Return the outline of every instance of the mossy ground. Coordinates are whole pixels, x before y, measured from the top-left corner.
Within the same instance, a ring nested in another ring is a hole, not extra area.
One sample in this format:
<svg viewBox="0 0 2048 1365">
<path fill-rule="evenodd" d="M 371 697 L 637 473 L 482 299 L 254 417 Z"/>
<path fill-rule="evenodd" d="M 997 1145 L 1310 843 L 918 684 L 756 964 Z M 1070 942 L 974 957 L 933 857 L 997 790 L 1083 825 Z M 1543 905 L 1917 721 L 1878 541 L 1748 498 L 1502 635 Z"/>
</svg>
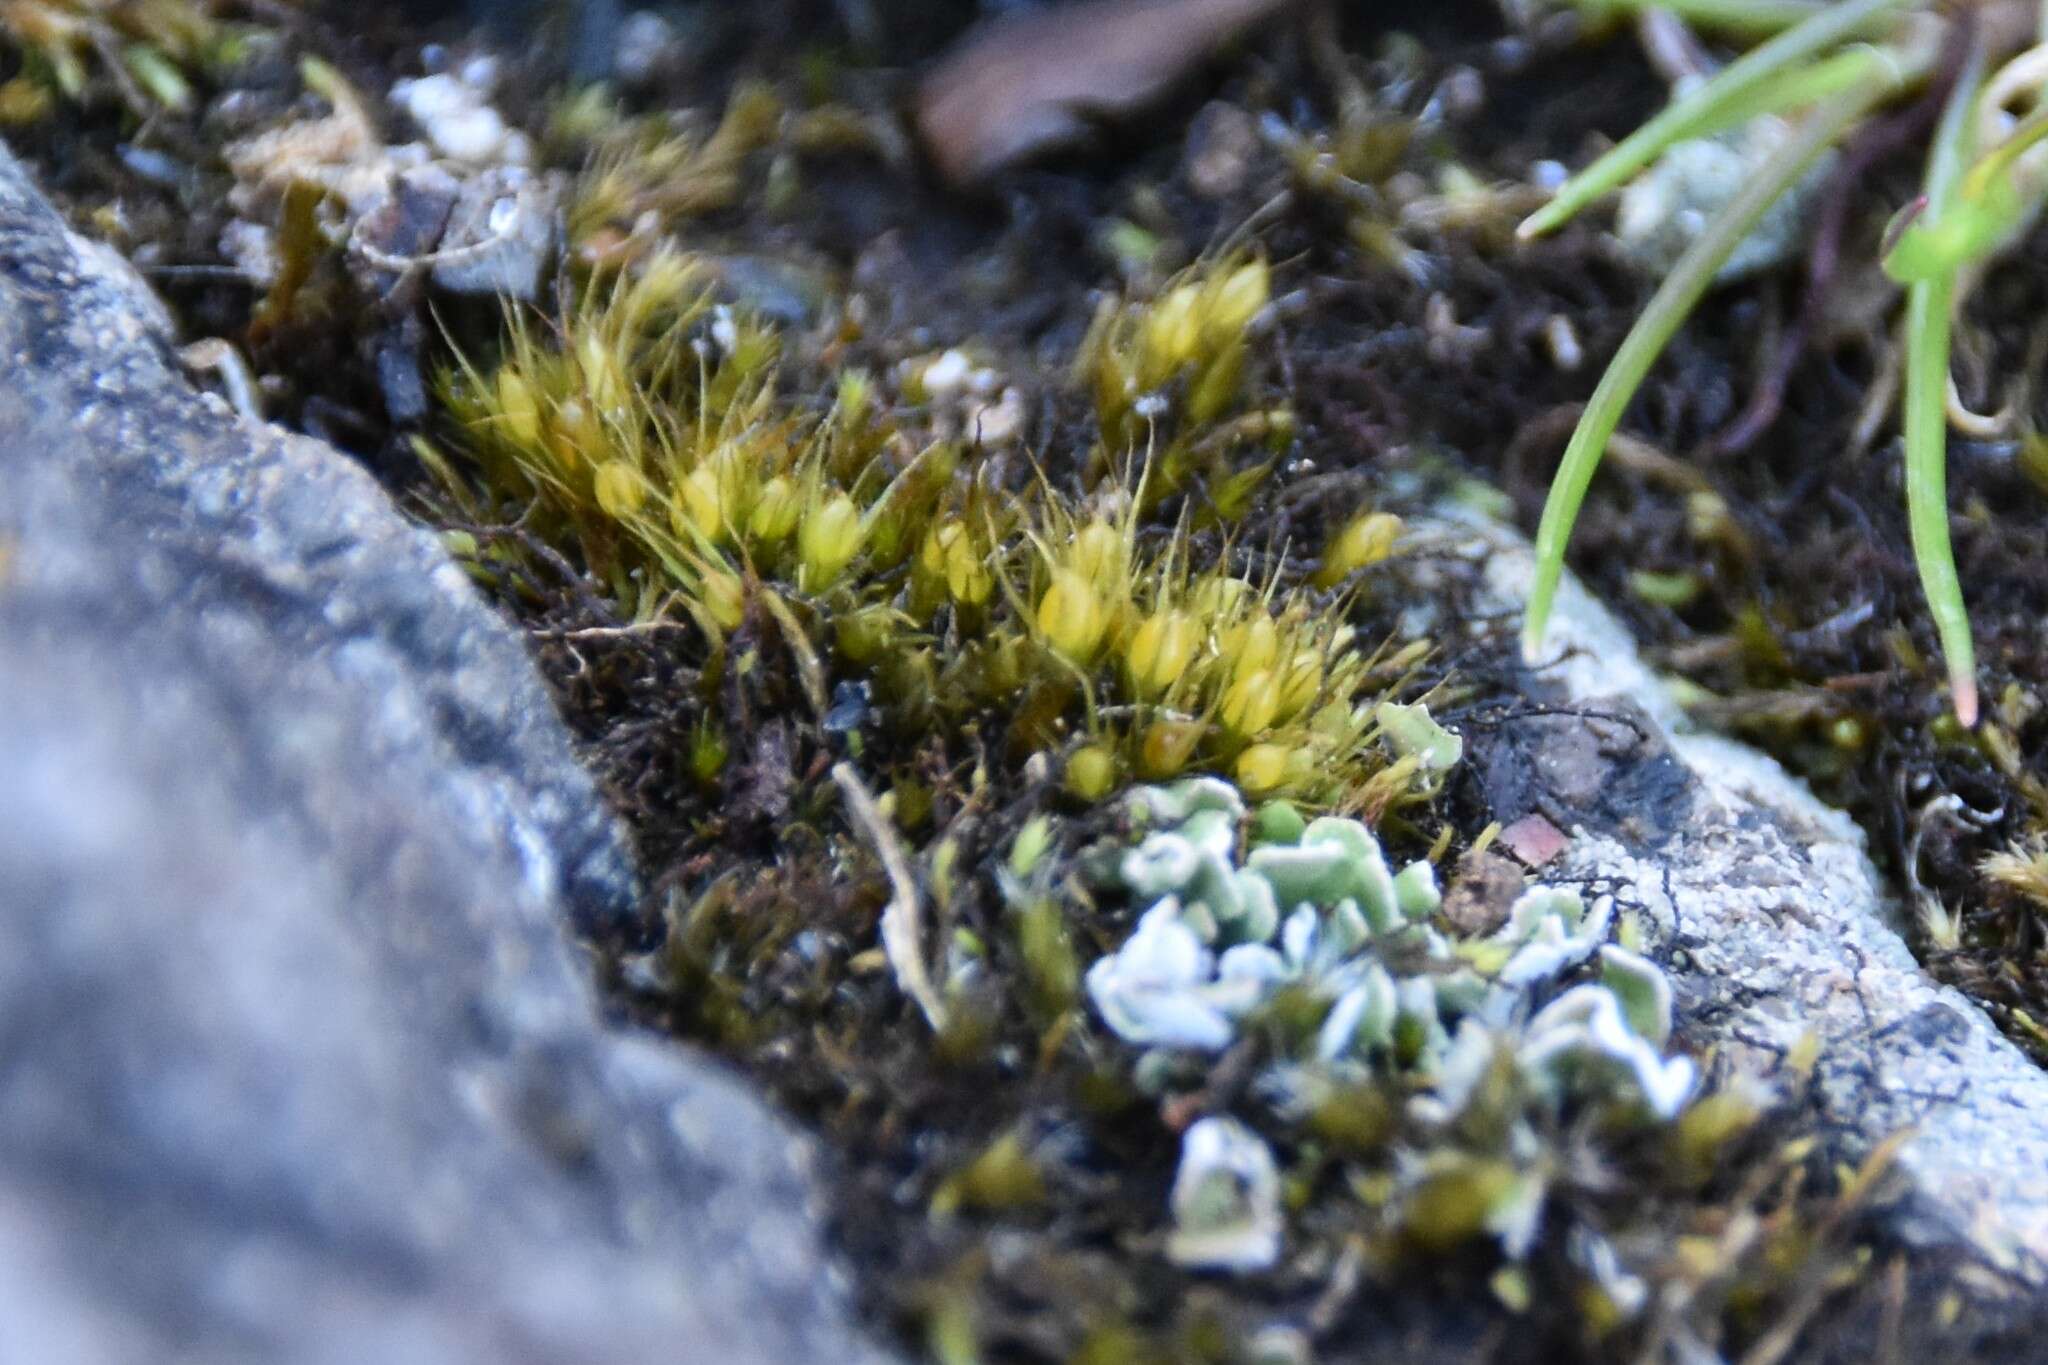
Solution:
<svg viewBox="0 0 2048 1365">
<path fill-rule="evenodd" d="M 668 946 L 608 963 L 620 1011 L 729 1054 L 824 1138 L 836 1171 L 834 1223 L 874 1322 L 944 1359 L 1237 1359 L 1261 1324 L 1304 1325 L 1323 1360 L 1612 1358 L 1639 1339 L 1594 1332 L 1557 1246 L 1537 1255 L 1533 1307 L 1511 1313 L 1486 1286 L 1494 1264 L 1482 1249 L 1428 1257 L 1362 1239 L 1330 1172 L 1301 1171 L 1303 1258 L 1249 1281 L 1190 1277 L 1156 1255 L 1175 1136 L 1035 966 L 986 876 L 959 874 L 941 913 L 985 944 L 992 978 L 935 1041 L 873 948 L 888 879 L 843 812 L 829 769 L 849 754 L 849 729 L 820 725 L 772 628 L 732 639 L 762 662 L 707 684 L 704 657 L 531 555 L 507 598 L 645 855 Z M 1292 409 L 1296 438 L 1237 526 L 1197 531 L 1191 553 L 1243 573 L 1305 577 L 1340 516 L 1366 504 L 1408 513 L 1484 477 L 1530 525 L 1569 421 L 1647 291 L 1585 228 L 1510 251 L 1515 205 L 1439 195 L 1446 226 L 1409 230 L 1403 260 L 1353 202 L 1289 172 L 1285 151 L 1254 145 L 1241 175 L 1196 183 L 1186 128 L 1228 124 L 1232 110 L 1278 108 L 1305 132 L 1329 127 L 1336 102 L 1306 39 L 1291 31 L 1259 46 L 1156 119 L 974 199 L 944 191 L 883 143 L 745 157 L 737 197 L 692 216 L 683 238 L 718 266 L 726 294 L 780 321 L 784 393 L 817 407 L 849 367 L 882 377 L 957 345 L 1021 390 L 1027 449 L 1054 483 L 1077 490 L 1096 416 L 1068 372 L 1106 287 L 1142 294 L 1252 218 L 1282 306 L 1252 385 Z M 2048 920 L 2019 894 L 1988 892 L 1977 862 L 2039 826 L 2047 752 L 2048 493 L 2023 443 L 1957 441 L 1952 458 L 1958 541 L 1995 730 L 1950 733 L 1885 444 L 1846 454 L 1881 334 L 1799 368 L 1784 415 L 1747 454 L 1687 464 L 1638 458 L 1602 475 L 1582 520 L 1573 564 L 1704 697 L 1710 718 L 1775 750 L 1864 822 L 1879 856 L 1965 915 L 1958 945 L 1926 955 L 2047 1058 L 2025 1019 L 2048 1020 Z M 1943 1324 L 1952 1270 L 1866 1239 L 1858 1210 L 1836 1213 L 1841 1177 L 1789 1118 L 1760 1127 L 1703 1187 L 1644 1185 L 1658 1164 L 1622 1150 L 1610 1200 L 1589 1199 L 1575 1215 L 1669 1243 L 1670 1286 L 1751 1210 L 1764 1233 L 1684 1311 L 1729 1350 L 1769 1353 L 1789 1331 L 1799 1359 L 1873 1359 L 1877 1346 L 2011 1360 L 2028 1336 L 1982 1304 Z M 232 110 L 137 127 L 119 102 L 57 108 L 11 135 L 85 227 L 135 253 L 193 334 L 243 339 L 261 296 L 221 268 L 219 141 L 298 100 L 296 55 L 317 51 L 369 92 L 412 70 L 422 32 L 398 17 L 342 26 L 317 8 L 227 76 Z M 1420 37 L 1361 72 L 1406 117 L 1457 67 L 1479 72 L 1485 98 L 1375 169 L 1432 176 L 1448 163 L 1513 182 L 1541 157 L 1572 162 L 1652 109 L 1659 89 L 1628 43 L 1511 57 L 1488 7 L 1417 7 L 1349 23 L 1342 48 L 1370 54 L 1395 30 Z M 1069 857 L 1110 818 L 1064 793 L 1059 768 L 1004 742 L 1005 715 L 863 737 L 862 767 L 892 774 L 923 809 L 901 835 L 921 857 L 949 841 L 955 868 L 986 869 L 1034 814 L 1054 812 Z M 838 6 L 783 3 L 711 25 L 695 67 L 657 97 L 714 121 L 739 77 L 825 89 L 843 108 L 882 121 L 903 73 L 960 29 L 968 7 L 934 2 L 892 16 L 883 43 L 844 32 Z M 366 342 L 385 320 L 337 274 L 298 322 L 248 347 L 275 416 L 335 436 L 420 507 L 444 504 L 383 410 Z M 1798 304 L 1790 278 L 1719 294 L 1658 370 L 1626 429 L 1683 457 L 1733 420 L 1758 368 L 1756 341 Z M 2046 280 L 2026 252 L 1980 293 L 1964 396 L 1987 409 L 2027 370 Z M 1494 633 L 1429 656 L 1405 682 L 1453 715 L 1508 694 L 1513 622 Z M 1447 839 L 1446 867 L 1489 817 L 1482 791 L 1466 778 L 1382 827 L 1408 857 Z M 1346 608 L 1364 640 L 1389 638 L 1405 602 L 1398 564 L 1367 575 Z M 466 348 L 488 349 L 498 323 L 487 309 L 442 318 Z M 505 112 L 539 127 L 544 87 L 515 74 Z M 1085 958 L 1115 944 L 1115 920 L 1076 927 Z M 1952 794 L 1977 816 L 1945 819 L 1930 803 Z M 1559 363 L 1560 318 L 1586 359 Z M 723 760 L 704 776 L 707 724 Z"/>
</svg>

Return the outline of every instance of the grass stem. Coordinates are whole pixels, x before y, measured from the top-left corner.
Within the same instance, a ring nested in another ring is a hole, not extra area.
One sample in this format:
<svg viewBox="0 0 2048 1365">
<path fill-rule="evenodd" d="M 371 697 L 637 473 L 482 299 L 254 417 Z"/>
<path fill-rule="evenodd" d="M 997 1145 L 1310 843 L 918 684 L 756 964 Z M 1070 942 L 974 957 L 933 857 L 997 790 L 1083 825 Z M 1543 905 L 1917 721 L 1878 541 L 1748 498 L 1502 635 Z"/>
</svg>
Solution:
<svg viewBox="0 0 2048 1365">
<path fill-rule="evenodd" d="M 1913 283 L 1909 288 L 1903 344 L 1905 356 L 1902 424 L 1908 521 L 1913 554 L 1946 663 L 1956 718 L 1967 727 L 1974 726 L 1979 713 L 1973 639 L 1950 538 L 1946 484 L 1946 404 L 1952 315 L 1960 264 Z M 1937 222 L 1955 206 L 1959 184 L 1972 151 L 1971 125 L 1985 60 L 1980 43 L 1974 47 L 1947 101 L 1931 149 L 1924 187 L 1929 221 Z"/>
<path fill-rule="evenodd" d="M 1895 88 L 1895 82 L 1877 81 L 1843 93 L 1812 111 L 1677 262 L 1620 347 L 1600 381 L 1573 434 L 1550 489 L 1535 541 L 1536 569 L 1524 629 L 1523 652 L 1532 662 L 1538 655 L 1562 569 L 1567 540 L 1599 462 L 1625 410 L 1669 340 L 1708 289 L 1720 267 L 1749 234 L 1772 204 L 1798 181 L 1815 158 Z"/>
</svg>

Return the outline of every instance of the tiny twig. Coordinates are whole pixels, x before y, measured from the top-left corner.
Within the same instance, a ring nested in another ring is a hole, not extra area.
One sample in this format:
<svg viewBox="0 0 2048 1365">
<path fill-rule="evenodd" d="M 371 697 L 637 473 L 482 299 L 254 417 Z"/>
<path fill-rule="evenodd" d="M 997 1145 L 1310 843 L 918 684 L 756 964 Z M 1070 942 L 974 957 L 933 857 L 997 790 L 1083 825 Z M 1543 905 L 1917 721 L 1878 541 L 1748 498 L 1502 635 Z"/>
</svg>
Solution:
<svg viewBox="0 0 2048 1365">
<path fill-rule="evenodd" d="M 553 641 L 574 642 L 638 638 L 671 631 L 693 631 L 697 629 L 694 623 L 668 620 L 649 620 L 622 626 L 601 626 L 570 628 L 530 627 L 527 633 L 533 638 Z"/>
<path fill-rule="evenodd" d="M 362 226 L 367 218 L 358 218 L 345 246 L 347 253 L 362 258 L 375 268 L 404 276 L 433 267 L 444 265 L 467 265 L 484 258 L 504 245 L 513 236 L 510 228 L 500 229 L 484 239 L 458 247 L 440 248 L 416 254 L 388 253 L 372 245 L 362 237 Z"/>
<path fill-rule="evenodd" d="M 833 766 L 830 774 L 842 793 L 848 815 L 873 846 L 892 888 L 892 898 L 880 917 L 882 947 L 901 989 L 918 1004 L 935 1033 L 945 1031 L 946 1009 L 932 981 L 922 954 L 921 902 L 911 870 L 898 840 L 869 792 L 849 763 L 841 762 Z"/>
</svg>

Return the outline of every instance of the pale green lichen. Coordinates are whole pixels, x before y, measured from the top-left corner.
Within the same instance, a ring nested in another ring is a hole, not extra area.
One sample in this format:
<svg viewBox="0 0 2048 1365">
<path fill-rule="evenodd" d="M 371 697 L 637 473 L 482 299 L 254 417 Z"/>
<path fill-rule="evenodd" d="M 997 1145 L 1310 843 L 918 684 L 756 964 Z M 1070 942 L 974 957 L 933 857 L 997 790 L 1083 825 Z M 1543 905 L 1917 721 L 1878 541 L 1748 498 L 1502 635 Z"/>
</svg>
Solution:
<svg viewBox="0 0 2048 1365">
<path fill-rule="evenodd" d="M 1250 1088 L 1285 1135 L 1337 1090 L 1379 1087 L 1421 1147 L 1397 1165 L 1394 1210 L 1415 1237 L 1449 1243 L 1484 1231 L 1516 1258 L 1533 1245 L 1557 1168 L 1538 1137 L 1574 1113 L 1596 1112 L 1610 1130 L 1666 1125 L 1680 1116 L 1697 1087 L 1692 1061 L 1664 1054 L 1671 1034 L 1673 991 L 1658 965 L 1609 941 L 1613 903 L 1554 886 L 1524 891 L 1494 935 L 1458 941 L 1432 922 L 1441 902 L 1432 865 L 1419 860 L 1393 872 L 1373 832 L 1355 819 L 1251 817 L 1228 783 L 1197 779 L 1133 792 L 1128 806 L 1148 828 L 1136 845 L 1098 863 L 1144 909 L 1130 938 L 1086 971 L 1086 994 L 1109 1031 L 1146 1051 L 1136 1065 L 1140 1084 L 1159 1091 L 1198 1080 L 1209 1059 L 1254 1035 L 1271 1039 L 1274 1011 L 1313 1007 Z M 1176 1197 L 1176 1260 L 1241 1271 L 1272 1264 L 1282 1240 L 1244 1181 L 1229 1213 L 1192 1223 Z M 1243 1126 L 1188 1131 L 1176 1190 L 1219 1188 L 1258 1163 L 1244 1149 L 1258 1138 Z M 1499 1136 L 1490 1150 L 1472 1151 L 1466 1139 L 1476 1131 Z M 1429 1137 L 1464 1135 L 1438 1151 Z"/>
</svg>

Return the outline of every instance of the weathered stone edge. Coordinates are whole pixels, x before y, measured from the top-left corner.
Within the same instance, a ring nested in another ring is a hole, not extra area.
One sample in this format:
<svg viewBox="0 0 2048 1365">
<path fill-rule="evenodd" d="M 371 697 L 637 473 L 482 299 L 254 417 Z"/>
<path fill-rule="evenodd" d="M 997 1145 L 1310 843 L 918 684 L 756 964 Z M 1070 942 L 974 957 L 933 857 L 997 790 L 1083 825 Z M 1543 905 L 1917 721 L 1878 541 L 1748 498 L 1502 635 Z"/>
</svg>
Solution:
<svg viewBox="0 0 2048 1365">
<path fill-rule="evenodd" d="M 1822 1042 L 1811 1096 L 1821 1123 L 1852 1157 L 1909 1128 L 1897 1162 L 1915 1190 L 1895 1216 L 1896 1231 L 1914 1243 L 1965 1250 L 2034 1288 L 2048 1287 L 2048 1075 L 2005 1038 L 1974 1001 L 1926 976 L 1895 929 L 1901 909 L 1867 854 L 1862 830 L 1769 758 L 1729 738 L 1693 731 L 1618 619 L 1567 574 L 1536 677 L 1592 710 L 1621 699 L 1640 708 L 1699 781 L 1693 819 L 1654 848 L 1632 850 L 1611 835 L 1580 828 L 1553 875 L 1605 885 L 1641 916 L 1679 994 L 1682 1039 L 1737 1072 L 1768 1074 L 1808 1029 Z M 1478 578 L 1478 609 L 1489 615 L 1519 613 L 1533 578 L 1533 554 L 1519 534 L 1452 510 L 1424 536 L 1471 563 Z"/>
<path fill-rule="evenodd" d="M 5 314 L 18 320 L 16 364 L 70 376 L 81 420 L 102 422 L 111 435 L 144 436 L 155 429 L 214 431 L 235 438 L 207 442 L 201 451 L 183 443 L 109 439 L 106 478 L 155 487 L 170 506 L 199 508 L 226 540 L 241 539 L 251 524 L 251 488 L 259 489 L 265 514 L 305 525 L 331 507 L 389 506 L 365 469 L 319 442 L 236 416 L 220 399 L 193 389 L 176 363 L 164 308 L 117 253 L 73 234 L 9 150 L 0 145 L 0 286 Z M 604 939 L 637 933 L 640 891 L 627 840 L 579 763 L 539 679 L 511 694 L 464 688 L 457 674 L 437 701 L 450 759 L 506 795 L 502 816 L 534 886 L 558 890 L 580 931 Z M 250 570 L 273 578 L 290 573 L 289 591 L 317 598 L 344 579 L 362 610 L 351 619 L 331 619 L 332 643 L 396 619 L 409 628 L 380 631 L 380 645 L 407 652 L 427 672 L 429 642 L 459 639 L 463 650 L 530 674 L 521 640 L 489 611 L 431 533 L 394 515 L 375 515 L 328 525 L 321 562 L 303 567 L 265 559 Z M 496 770 L 495 754 L 536 755 L 556 774 L 545 786 Z M 416 588 L 423 581 L 437 588 L 433 619 L 419 619 Z M 148 451 L 147 468 L 121 468 L 127 451 Z M 64 357 L 90 357 L 88 368 Z M 435 654 L 458 653 L 443 643 Z"/>
</svg>

